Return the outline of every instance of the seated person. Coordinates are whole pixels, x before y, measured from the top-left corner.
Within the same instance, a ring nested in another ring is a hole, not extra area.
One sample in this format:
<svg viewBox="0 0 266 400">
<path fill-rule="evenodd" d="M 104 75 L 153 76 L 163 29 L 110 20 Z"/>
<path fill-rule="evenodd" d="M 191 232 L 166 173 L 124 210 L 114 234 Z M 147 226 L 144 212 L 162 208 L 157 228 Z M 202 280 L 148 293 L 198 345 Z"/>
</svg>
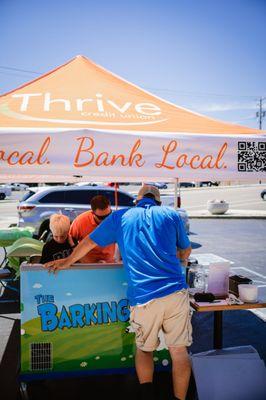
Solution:
<svg viewBox="0 0 266 400">
<path fill-rule="evenodd" d="M 43 248 L 40 263 L 43 264 L 49 261 L 66 258 L 71 254 L 75 244 L 69 233 L 70 225 L 70 221 L 68 217 L 62 214 L 53 214 L 50 218 L 50 229 L 52 233 L 53 237 L 50 241 L 45 244 Z"/>
<path fill-rule="evenodd" d="M 110 203 L 108 198 L 102 195 L 98 195 L 93 197 L 91 201 L 91 210 L 85 212 L 77 216 L 72 223 L 70 229 L 70 234 L 73 238 L 79 242 L 85 237 L 89 235 L 107 216 L 111 214 L 112 210 L 111 211 Z M 114 258 L 115 250 L 115 243 L 104 247 L 97 246 L 85 256 L 78 261 L 81 263 L 111 263 L 115 262 Z"/>
</svg>

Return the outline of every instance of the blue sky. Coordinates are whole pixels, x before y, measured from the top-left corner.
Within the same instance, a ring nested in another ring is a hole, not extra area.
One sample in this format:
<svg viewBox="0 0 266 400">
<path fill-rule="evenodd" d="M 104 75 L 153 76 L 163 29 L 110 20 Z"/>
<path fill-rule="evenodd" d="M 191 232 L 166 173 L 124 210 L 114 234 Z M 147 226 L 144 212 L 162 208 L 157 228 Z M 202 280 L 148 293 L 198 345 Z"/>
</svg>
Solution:
<svg viewBox="0 0 266 400">
<path fill-rule="evenodd" d="M 137 0 L 133 1 L 107 0 L 97 1 L 83 0 L 0 0 L 0 33 L 1 41 L 0 64 L 0 90 L 1 94 L 37 77 L 79 54 L 86 56 L 107 69 L 159 96 L 176 104 L 215 118 L 258 128 L 258 122 L 255 116 L 259 97 L 266 97 L 266 81 L 265 77 L 266 55 L 266 0 L 156 0 Z M 266 129 L 266 117 L 262 128 Z M 18 71 L 11 68 L 33 72 Z"/>
</svg>

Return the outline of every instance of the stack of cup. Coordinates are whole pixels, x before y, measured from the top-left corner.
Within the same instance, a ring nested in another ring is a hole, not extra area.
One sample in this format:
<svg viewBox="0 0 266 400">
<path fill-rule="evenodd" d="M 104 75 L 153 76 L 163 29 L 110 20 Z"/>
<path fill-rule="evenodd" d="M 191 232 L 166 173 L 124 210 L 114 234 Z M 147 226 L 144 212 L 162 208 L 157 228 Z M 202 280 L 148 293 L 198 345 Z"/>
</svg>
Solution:
<svg viewBox="0 0 266 400">
<path fill-rule="evenodd" d="M 258 286 L 253 284 L 239 284 L 238 287 L 239 293 L 239 299 L 246 303 L 256 303 L 258 300 Z"/>
</svg>

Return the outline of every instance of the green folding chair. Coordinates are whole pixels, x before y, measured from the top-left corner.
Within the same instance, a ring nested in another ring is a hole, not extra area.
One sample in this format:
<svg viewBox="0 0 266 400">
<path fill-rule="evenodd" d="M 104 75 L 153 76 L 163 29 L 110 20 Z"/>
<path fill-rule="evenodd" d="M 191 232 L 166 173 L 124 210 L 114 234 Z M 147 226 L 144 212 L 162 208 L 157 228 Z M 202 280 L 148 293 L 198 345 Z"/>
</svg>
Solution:
<svg viewBox="0 0 266 400">
<path fill-rule="evenodd" d="M 20 266 L 23 261 L 27 261 L 30 262 L 30 259 L 34 256 L 41 256 L 44 243 L 36 239 L 28 237 L 22 237 L 14 242 L 12 245 L 6 248 L 6 254 L 8 261 L 8 265 L 16 271 L 16 279 L 20 273 Z"/>
<path fill-rule="evenodd" d="M 16 240 L 12 245 L 5 248 L 5 260 L 4 268 L 0 268 L 0 298 L 6 288 L 10 289 L 14 291 L 18 292 L 18 289 L 8 284 L 13 281 L 17 280 L 20 275 L 20 266 L 23 261 L 32 262 L 34 256 L 36 263 L 36 257 L 41 257 L 43 247 L 44 243 L 38 240 L 34 239 L 30 237 L 23 237 Z M 9 302 L 13 300 L 2 300 L 1 298 L 0 302 Z"/>
<path fill-rule="evenodd" d="M 0 247 L 4 248 L 11 245 L 17 240 L 22 237 L 32 237 L 34 232 L 34 228 L 32 227 L 11 227 L 4 229 L 0 229 Z"/>
</svg>

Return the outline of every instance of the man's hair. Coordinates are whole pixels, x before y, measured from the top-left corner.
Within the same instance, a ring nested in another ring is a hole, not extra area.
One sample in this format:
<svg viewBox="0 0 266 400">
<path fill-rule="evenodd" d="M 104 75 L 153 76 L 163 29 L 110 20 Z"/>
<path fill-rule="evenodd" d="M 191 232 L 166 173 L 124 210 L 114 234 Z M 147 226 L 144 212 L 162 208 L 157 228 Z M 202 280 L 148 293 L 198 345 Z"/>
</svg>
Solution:
<svg viewBox="0 0 266 400">
<path fill-rule="evenodd" d="M 110 202 L 108 198 L 102 195 L 97 195 L 91 199 L 91 207 L 92 211 L 96 212 L 96 209 L 104 210 L 108 208 L 110 206 Z"/>
<path fill-rule="evenodd" d="M 161 201 L 157 201 L 155 198 L 155 197 L 152 193 L 148 193 L 144 195 L 143 198 L 149 198 L 154 200 L 156 204 L 157 205 L 161 205 Z"/>
<path fill-rule="evenodd" d="M 158 188 L 156 187 L 157 186 L 144 184 L 140 189 L 137 196 L 137 200 L 140 200 L 145 197 L 149 194 L 153 195 L 153 197 L 149 197 L 155 199 L 156 201 L 161 203 L 160 193 Z"/>
<path fill-rule="evenodd" d="M 50 218 L 50 229 L 54 235 L 62 235 L 68 233 L 70 228 L 70 220 L 66 215 L 60 214 L 52 214 Z"/>
</svg>

